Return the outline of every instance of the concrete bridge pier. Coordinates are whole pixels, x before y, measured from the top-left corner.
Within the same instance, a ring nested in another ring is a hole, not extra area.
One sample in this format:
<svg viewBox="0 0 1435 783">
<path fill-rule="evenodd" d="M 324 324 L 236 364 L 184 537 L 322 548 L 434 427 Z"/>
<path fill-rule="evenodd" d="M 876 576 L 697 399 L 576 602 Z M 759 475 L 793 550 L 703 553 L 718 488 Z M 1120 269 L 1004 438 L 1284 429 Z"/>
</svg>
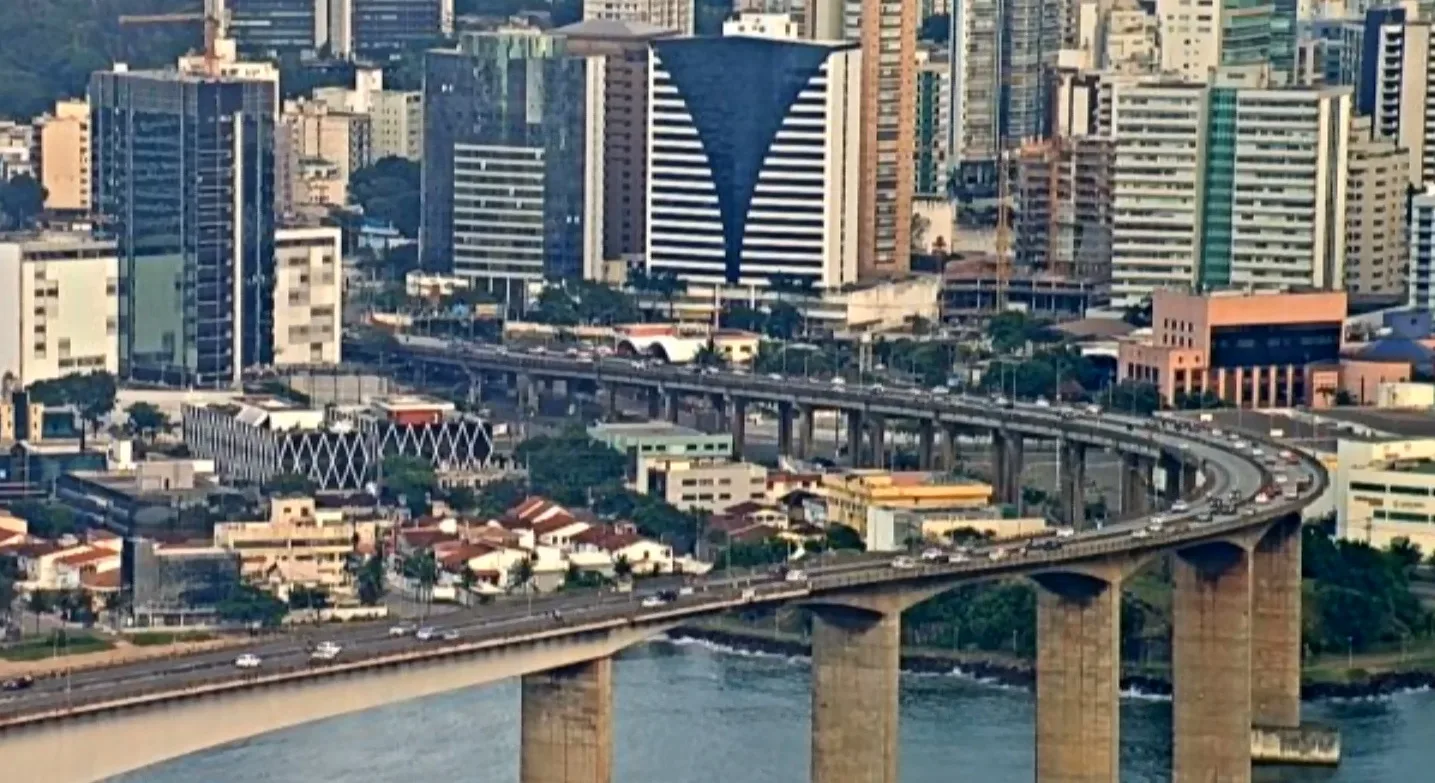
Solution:
<svg viewBox="0 0 1435 783">
<path fill-rule="evenodd" d="M 517 405 L 521 411 L 530 412 L 537 410 L 539 403 L 539 398 L 534 378 L 527 374 L 515 374 L 514 384 Z"/>
<path fill-rule="evenodd" d="M 727 401 L 728 424 L 733 438 L 733 454 L 736 459 L 742 460 L 745 444 L 745 436 L 747 399 L 736 396 L 730 396 Z"/>
<path fill-rule="evenodd" d="M 779 402 L 777 408 L 777 417 L 776 426 L 777 432 L 778 452 L 779 456 L 792 456 L 793 440 L 793 404 L 786 402 Z"/>
<path fill-rule="evenodd" d="M 1124 454 L 1121 458 L 1120 489 L 1120 515 L 1124 518 L 1133 518 L 1146 514 L 1150 509 L 1151 482 L 1153 467 L 1150 460 L 1136 455 Z"/>
<path fill-rule="evenodd" d="M 520 783 L 612 783 L 612 660 L 605 658 L 522 676 L 521 681 L 521 722 Z"/>
<path fill-rule="evenodd" d="M 815 409 L 810 405 L 798 405 L 796 457 L 803 460 L 810 459 L 814 448 L 814 435 Z"/>
<path fill-rule="evenodd" d="M 862 455 L 863 435 L 865 424 L 863 413 L 853 410 L 846 413 L 845 432 L 846 450 L 850 466 L 855 469 L 863 467 Z"/>
<path fill-rule="evenodd" d="M 1036 734 L 1036 780 L 1040 783 L 1115 783 L 1119 779 L 1120 581 L 1110 582 L 1086 574 L 1056 573 L 1034 576 L 1037 587 Z"/>
<path fill-rule="evenodd" d="M 946 425 L 943 429 L 943 434 L 941 440 L 941 466 L 944 471 L 951 472 L 957 468 L 960 432 L 956 425 Z"/>
<path fill-rule="evenodd" d="M 812 718 L 811 783 L 897 783 L 900 612 L 882 613 L 838 606 L 813 607 L 812 632 Z"/>
<path fill-rule="evenodd" d="M 874 468 L 883 469 L 889 466 L 886 446 L 886 420 L 884 416 L 878 415 L 867 416 L 870 463 Z"/>
<path fill-rule="evenodd" d="M 1021 435 L 1001 430 L 993 430 L 992 435 L 992 456 L 991 461 L 994 493 L 999 503 L 1021 506 L 1021 479 L 1023 468 L 1023 443 Z"/>
<path fill-rule="evenodd" d="M 1301 570 L 1302 534 L 1299 513 L 1276 520 L 1257 542 L 1253 551 L 1252 634 L 1251 666 L 1253 723 L 1260 726 L 1288 729 L 1300 726 L 1301 644 Z"/>
<path fill-rule="evenodd" d="M 669 422 L 676 424 L 678 421 L 681 408 L 681 395 L 671 391 L 663 393 L 662 402 L 663 409 L 662 414 L 664 419 Z"/>
<path fill-rule="evenodd" d="M 646 390 L 647 404 L 647 415 L 650 420 L 658 420 L 663 414 L 664 395 L 660 387 L 651 387 Z"/>
<path fill-rule="evenodd" d="M 709 398 L 711 407 L 713 411 L 715 420 L 714 424 L 714 428 L 720 431 L 727 429 L 728 425 L 727 417 L 729 412 L 727 405 L 727 397 L 723 394 L 711 394 Z"/>
<path fill-rule="evenodd" d="M 1086 448 L 1083 444 L 1063 439 L 1059 446 L 1060 450 L 1060 510 L 1063 523 L 1078 529 L 1086 528 L 1085 511 L 1085 456 Z"/>
<path fill-rule="evenodd" d="M 1222 541 L 1197 545 L 1178 552 L 1172 557 L 1173 583 L 1173 783 L 1249 783 L 1251 776 L 1252 679 L 1252 555 L 1241 542 Z"/>
<path fill-rule="evenodd" d="M 930 419 L 922 419 L 919 423 L 919 447 L 918 451 L 919 469 L 925 471 L 934 470 L 934 449 L 936 434 L 936 426 L 934 421 Z"/>
</svg>

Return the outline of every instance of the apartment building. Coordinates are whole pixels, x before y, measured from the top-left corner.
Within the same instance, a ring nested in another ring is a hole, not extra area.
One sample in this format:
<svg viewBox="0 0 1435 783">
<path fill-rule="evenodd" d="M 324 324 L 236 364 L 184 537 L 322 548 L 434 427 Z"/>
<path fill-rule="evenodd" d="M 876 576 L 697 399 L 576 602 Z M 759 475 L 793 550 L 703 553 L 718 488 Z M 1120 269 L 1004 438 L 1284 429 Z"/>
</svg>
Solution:
<svg viewBox="0 0 1435 783">
<path fill-rule="evenodd" d="M 1397 538 L 1405 538 L 1425 551 L 1435 550 L 1435 439 L 1373 441 L 1340 438 L 1337 447 L 1337 466 L 1333 483 L 1336 496 L 1337 534 L 1346 539 L 1365 543 L 1384 550 Z"/>
<path fill-rule="evenodd" d="M 1111 85 L 1112 191 L 1112 303 L 1124 306 L 1140 302 L 1158 288 L 1197 288 L 1208 290 L 1231 287 L 1277 290 L 1293 286 L 1340 287 L 1345 279 L 1346 200 L 1352 103 L 1349 87 L 1265 89 L 1138 81 Z"/>
<path fill-rule="evenodd" d="M 348 584 L 347 562 L 357 551 L 371 551 L 384 524 L 375 520 L 354 521 L 347 519 L 342 511 L 317 508 L 314 498 L 307 497 L 278 497 L 271 499 L 269 519 L 262 521 L 216 523 L 213 532 L 214 547 L 238 553 L 242 579 L 253 582 L 269 581 L 333 589 Z"/>
<path fill-rule="evenodd" d="M 104 370 L 114 373 L 118 370 L 119 264 L 115 242 L 92 239 L 88 234 L 45 232 L 22 234 L 0 234 L 0 376 L 23 386 L 77 372 Z"/>
<path fill-rule="evenodd" d="M 90 109 L 87 101 L 81 99 L 56 102 L 53 112 L 36 120 L 39 153 L 40 181 L 46 192 L 44 207 L 49 210 L 89 213 L 91 202 Z"/>
<path fill-rule="evenodd" d="M 332 365 L 341 362 L 341 326 L 343 277 L 341 260 L 342 234 L 338 227 L 278 228 L 275 237 L 274 325 L 274 362 L 275 366 L 298 365 Z"/>
<path fill-rule="evenodd" d="M 1407 264 L 1409 257 L 1409 244 L 1406 237 L 1406 206 L 1409 175 L 1409 157 L 1392 140 L 1370 137 L 1370 118 L 1360 116 L 1352 126 L 1347 183 L 1345 244 L 1346 262 L 1344 286 L 1351 294 L 1401 295 L 1407 292 Z"/>
<path fill-rule="evenodd" d="M 371 117 L 365 113 L 337 110 L 325 103 L 307 100 L 285 101 L 276 130 L 275 151 L 278 170 L 276 208 L 283 216 L 303 212 L 325 214 L 330 207 L 343 206 L 347 200 L 348 183 L 353 173 L 373 161 Z"/>
<path fill-rule="evenodd" d="M 594 20 L 621 22 L 637 22 L 690 37 L 695 31 L 694 0 L 583 0 L 583 21 Z"/>
<path fill-rule="evenodd" d="M 1411 197 L 1409 208 L 1408 257 L 1407 280 L 1408 302 L 1412 307 L 1435 309 L 1435 185 L 1424 192 Z"/>
</svg>

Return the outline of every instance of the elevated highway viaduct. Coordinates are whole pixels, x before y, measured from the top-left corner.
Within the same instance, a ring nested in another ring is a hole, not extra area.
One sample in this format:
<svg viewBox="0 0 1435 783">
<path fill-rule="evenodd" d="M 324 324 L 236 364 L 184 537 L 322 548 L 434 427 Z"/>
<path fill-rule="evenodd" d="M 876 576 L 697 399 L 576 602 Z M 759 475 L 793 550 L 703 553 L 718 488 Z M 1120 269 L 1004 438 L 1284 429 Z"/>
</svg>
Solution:
<svg viewBox="0 0 1435 783">
<path fill-rule="evenodd" d="M 1123 580 L 1155 559 L 1168 558 L 1173 576 L 1173 780 L 1177 783 L 1245 782 L 1251 780 L 1253 737 L 1300 730 L 1300 510 L 1324 490 L 1327 475 L 1314 460 L 1273 468 L 1224 440 L 1151 420 L 1107 414 L 1072 419 L 1051 408 L 1021 405 L 1007 409 L 976 400 L 922 398 L 857 389 L 812 388 L 744 376 L 686 376 L 666 368 L 608 368 L 523 357 L 449 357 L 499 372 L 644 385 L 663 395 L 701 393 L 789 406 L 831 406 L 857 415 L 918 418 L 937 429 L 950 425 L 991 429 L 1003 450 L 1022 437 L 1053 439 L 1077 456 L 1086 448 L 1109 448 L 1131 461 L 1133 473 L 1164 469 L 1190 506 L 1150 532 L 1148 509 L 1131 509 L 1124 521 L 1078 532 L 1055 549 L 979 550 L 959 562 L 906 564 L 878 554 L 815 563 L 802 583 L 771 576 L 713 576 L 694 581 L 695 592 L 663 606 L 643 606 L 635 596 L 579 592 L 535 599 L 531 610 L 489 608 L 464 616 L 461 640 L 425 645 L 366 626 L 345 631 L 345 650 L 338 661 L 313 666 L 296 642 L 264 642 L 265 667 L 257 674 L 231 668 L 232 652 L 119 667 L 49 680 L 0 701 L 0 754 L 9 780 L 63 783 L 97 780 L 207 747 L 322 718 L 510 677 L 521 677 L 521 783 L 609 783 L 612 779 L 612 656 L 626 647 L 695 618 L 753 605 L 800 604 L 813 616 L 811 780 L 815 783 L 897 783 L 899 620 L 901 611 L 963 583 L 996 578 L 1029 578 L 1037 587 L 1035 774 L 1040 783 L 1111 783 L 1119 779 L 1120 590 Z M 1299 494 L 1258 503 L 1275 470 L 1285 472 Z M 1216 497 L 1238 497 L 1240 512 L 1207 516 Z"/>
</svg>

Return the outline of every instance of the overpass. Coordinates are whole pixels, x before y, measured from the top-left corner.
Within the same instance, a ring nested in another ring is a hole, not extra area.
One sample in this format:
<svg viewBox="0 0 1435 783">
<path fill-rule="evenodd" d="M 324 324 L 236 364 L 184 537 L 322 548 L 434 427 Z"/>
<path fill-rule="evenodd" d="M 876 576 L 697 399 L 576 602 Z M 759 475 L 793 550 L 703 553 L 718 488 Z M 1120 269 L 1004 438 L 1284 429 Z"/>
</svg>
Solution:
<svg viewBox="0 0 1435 783">
<path fill-rule="evenodd" d="M 758 401 L 802 412 L 804 406 L 830 406 L 859 417 L 911 417 L 937 428 L 977 427 L 990 430 L 1008 482 L 1024 436 L 1054 439 L 1078 463 L 1089 447 L 1120 451 L 1135 484 L 1161 469 L 1190 506 L 1148 534 L 1147 493 L 1131 492 L 1124 522 L 1081 531 L 1054 549 L 986 547 L 965 561 L 911 565 L 878 554 L 819 561 L 799 583 L 768 574 L 697 579 L 693 594 L 662 606 L 642 606 L 642 596 L 587 592 L 539 598 L 529 607 L 488 608 L 464 615 L 458 641 L 437 643 L 388 638 L 381 627 L 361 626 L 339 632 L 345 653 L 333 664 L 310 665 L 302 644 L 291 640 L 255 644 L 267 662 L 259 674 L 234 670 L 231 651 L 73 674 L 0 701 L 0 755 L 19 780 L 90 781 L 264 732 L 397 701 L 520 676 L 522 783 L 608 783 L 611 779 L 613 654 L 693 618 L 749 606 L 796 603 L 813 613 L 812 782 L 817 783 L 896 783 L 897 776 L 899 617 L 903 610 L 965 582 L 1003 577 L 1029 578 L 1037 587 L 1036 767 L 1040 783 L 1109 783 L 1118 779 L 1120 588 L 1125 579 L 1158 557 L 1169 557 L 1173 576 L 1173 781 L 1249 781 L 1253 736 L 1300 730 L 1300 510 L 1324 489 L 1327 476 L 1313 460 L 1281 468 L 1303 489 L 1296 497 L 1258 504 L 1254 497 L 1271 484 L 1271 467 L 1224 439 L 1148 419 L 1109 414 L 1076 417 L 1052 408 L 843 388 L 745 376 L 691 374 L 665 367 L 611 366 L 547 357 L 445 352 L 433 361 L 459 362 L 465 371 L 522 373 L 517 389 L 553 379 L 657 389 L 660 405 L 673 394 L 718 394 L 732 408 Z M 1242 512 L 1207 516 L 1216 497 L 1240 497 Z"/>
</svg>

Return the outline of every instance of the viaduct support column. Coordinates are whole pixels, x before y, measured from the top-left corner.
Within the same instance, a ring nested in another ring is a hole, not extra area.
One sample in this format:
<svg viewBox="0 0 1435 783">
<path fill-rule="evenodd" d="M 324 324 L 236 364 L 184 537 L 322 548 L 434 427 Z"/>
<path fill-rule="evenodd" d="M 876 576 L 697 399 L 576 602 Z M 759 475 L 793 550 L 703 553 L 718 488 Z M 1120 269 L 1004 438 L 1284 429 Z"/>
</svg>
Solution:
<svg viewBox="0 0 1435 783">
<path fill-rule="evenodd" d="M 995 495 L 1002 504 L 1019 505 L 1021 500 L 1021 481 L 1023 465 L 1023 443 L 1020 435 L 1003 431 L 993 431 L 992 440 L 992 471 Z"/>
<path fill-rule="evenodd" d="M 727 409 L 728 418 L 733 440 L 733 452 L 735 459 L 741 461 L 745 445 L 746 407 L 747 400 L 736 396 L 729 398 Z"/>
<path fill-rule="evenodd" d="M 1037 577 L 1036 745 L 1036 780 L 1040 783 L 1115 783 L 1119 779 L 1120 587 L 1085 575 L 1058 573 Z"/>
<path fill-rule="evenodd" d="M 879 469 L 887 468 L 886 435 L 886 421 L 884 416 L 872 415 L 866 418 L 869 426 L 868 430 L 870 445 L 870 458 L 872 466 Z"/>
<path fill-rule="evenodd" d="M 860 411 L 846 411 L 846 428 L 845 437 L 848 456 L 851 467 L 856 468 L 863 468 L 862 451 L 862 436 L 865 426 L 864 417 Z"/>
<path fill-rule="evenodd" d="M 800 405 L 798 409 L 797 458 L 804 460 L 810 459 L 814 449 L 814 429 L 815 409 L 810 405 Z"/>
<path fill-rule="evenodd" d="M 1180 498 L 1182 494 L 1183 473 L 1181 463 L 1170 457 L 1164 456 L 1158 460 L 1158 468 L 1162 478 L 1161 498 L 1164 503 L 1168 504 Z"/>
<path fill-rule="evenodd" d="M 661 389 L 654 387 L 650 387 L 646 393 L 647 397 L 648 417 L 651 420 L 658 420 L 663 414 L 664 395 Z"/>
<path fill-rule="evenodd" d="M 898 683 L 900 614 L 896 613 L 881 615 L 861 610 L 827 607 L 814 609 L 812 623 L 812 724 L 811 783 L 898 783 Z"/>
<path fill-rule="evenodd" d="M 1060 445 L 1060 498 L 1062 518 L 1065 524 L 1080 529 L 1085 527 L 1085 446 L 1079 443 L 1063 440 Z"/>
<path fill-rule="evenodd" d="M 936 424 L 932 419 L 922 419 L 919 423 L 919 445 L 918 454 L 919 470 L 930 471 L 934 469 L 934 451 L 936 432 L 935 434 Z"/>
<path fill-rule="evenodd" d="M 520 783 L 612 783 L 612 673 L 611 658 L 603 659 L 524 676 L 521 681 L 521 728 Z"/>
<path fill-rule="evenodd" d="M 1251 654 L 1252 558 L 1243 547 L 1227 542 L 1215 542 L 1180 551 L 1172 559 L 1173 583 L 1173 783 L 1247 783 L 1251 780 L 1252 666 Z"/>
<path fill-rule="evenodd" d="M 793 456 L 793 447 L 792 429 L 793 423 L 793 407 L 791 403 L 779 402 L 777 414 L 778 455 L 783 456 Z"/>
<path fill-rule="evenodd" d="M 1301 643 L 1301 561 L 1302 541 L 1299 514 L 1293 514 L 1277 521 L 1257 543 L 1253 556 L 1254 589 L 1252 595 L 1252 701 L 1253 721 L 1256 725 L 1294 728 L 1300 725 Z"/>
<path fill-rule="evenodd" d="M 721 394 L 711 394 L 710 401 L 715 417 L 714 428 L 720 431 L 725 429 L 729 426 L 727 420 L 728 413 L 727 402 L 727 398 Z"/>
<path fill-rule="evenodd" d="M 943 434 L 941 440 L 941 468 L 949 473 L 957 468 L 957 462 L 959 431 L 955 425 L 946 425 L 943 429 Z"/>
<path fill-rule="evenodd" d="M 1152 470 L 1152 466 L 1147 459 L 1135 455 L 1125 454 L 1121 458 L 1120 491 L 1120 513 L 1123 518 L 1131 518 L 1143 515 L 1148 512 L 1150 507 L 1149 498 Z"/>
<path fill-rule="evenodd" d="M 519 374 L 515 376 L 516 400 L 519 409 L 524 412 L 532 412 L 538 408 L 538 396 L 533 377 L 527 374 Z"/>
<path fill-rule="evenodd" d="M 676 424 L 678 421 L 681 404 L 681 396 L 674 392 L 666 392 L 663 396 L 663 417 L 669 422 Z"/>
</svg>

